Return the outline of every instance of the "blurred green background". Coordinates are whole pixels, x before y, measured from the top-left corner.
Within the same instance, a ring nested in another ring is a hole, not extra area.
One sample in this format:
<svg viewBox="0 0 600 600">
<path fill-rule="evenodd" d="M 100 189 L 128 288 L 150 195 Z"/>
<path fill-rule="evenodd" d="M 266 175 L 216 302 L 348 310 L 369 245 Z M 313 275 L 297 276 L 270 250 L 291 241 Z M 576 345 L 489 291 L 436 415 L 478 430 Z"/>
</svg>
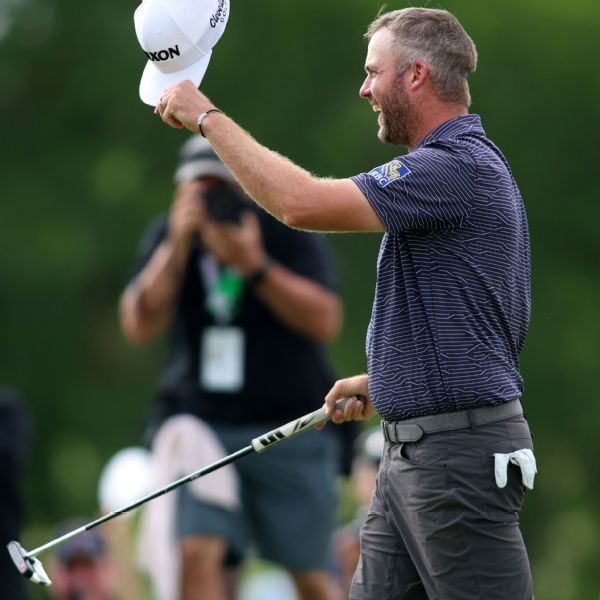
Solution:
<svg viewBox="0 0 600 600">
<path fill-rule="evenodd" d="M 143 349 L 129 347 L 118 329 L 116 303 L 130 270 L 138 239 L 148 220 L 170 203 L 176 152 L 186 135 L 163 125 L 138 98 L 137 88 L 145 60 L 136 42 L 132 17 L 137 2 L 54 0 L 0 0 L 0 385 L 15 387 L 26 397 L 35 425 L 35 436 L 23 483 L 27 527 L 24 538 L 33 547 L 53 537 L 55 523 L 74 514 L 95 515 L 97 479 L 106 460 L 123 446 L 138 445 L 163 354 L 161 344 Z M 472 77 L 473 112 L 481 113 L 486 131 L 508 157 L 528 208 L 533 254 L 533 318 L 521 364 L 526 382 L 525 409 L 534 433 L 539 475 L 521 518 L 534 572 L 536 597 L 542 600 L 598 599 L 600 588 L 600 435 L 600 404 L 597 393 L 600 357 L 599 199 L 596 134 L 600 112 L 600 77 L 596 62 L 599 53 L 600 9 L 597 0 L 539 0 L 492 2 L 449 0 L 428 5 L 454 11 L 479 47 L 479 69 Z M 259 140 L 319 175 L 348 176 L 386 161 L 398 151 L 377 141 L 375 116 L 358 94 L 366 48 L 362 35 L 380 6 L 371 0 L 282 2 L 274 0 L 234 0 L 228 29 L 216 49 L 201 89 Z M 341 235 L 331 237 L 342 276 L 346 315 L 344 331 L 332 348 L 338 372 L 345 376 L 365 369 L 364 338 L 373 292 L 378 235 Z M 388 2 L 388 9 L 406 7 L 406 2 Z"/>
</svg>

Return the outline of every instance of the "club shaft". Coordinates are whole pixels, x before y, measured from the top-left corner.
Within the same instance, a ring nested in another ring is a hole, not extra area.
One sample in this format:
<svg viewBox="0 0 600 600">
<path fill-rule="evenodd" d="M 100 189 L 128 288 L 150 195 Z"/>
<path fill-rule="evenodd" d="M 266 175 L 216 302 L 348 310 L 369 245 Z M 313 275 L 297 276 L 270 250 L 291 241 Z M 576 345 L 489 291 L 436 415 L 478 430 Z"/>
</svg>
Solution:
<svg viewBox="0 0 600 600">
<path fill-rule="evenodd" d="M 323 407 L 252 440 L 251 444 L 220 460 L 181 478 L 166 486 L 118 510 L 107 514 L 90 523 L 63 535 L 31 551 L 27 552 L 26 557 L 33 557 L 73 537 L 100 525 L 132 510 L 177 488 L 202 476 L 206 475 L 243 457 L 253 453 L 259 453 L 284 440 L 297 435 L 317 425 L 327 422 L 330 418 Z M 337 402 L 338 408 L 343 408 L 349 399 L 345 398 Z"/>
<path fill-rule="evenodd" d="M 27 557 L 33 557 L 73 537 L 98 526 L 104 523 L 130 511 L 179 487 L 200 477 L 208 474 L 243 457 L 255 452 L 253 447 L 250 445 L 220 460 L 181 478 L 162 488 L 120 509 L 107 514 L 90 523 L 72 531 L 41 546 L 27 553 Z"/>
<path fill-rule="evenodd" d="M 56 545 L 58 545 L 69 539 L 78 535 L 84 532 L 89 528 L 88 525 L 86 525 L 67 533 L 62 536 L 51 541 L 29 552 L 25 555 L 27 558 L 31 558 L 44 551 Z"/>
</svg>

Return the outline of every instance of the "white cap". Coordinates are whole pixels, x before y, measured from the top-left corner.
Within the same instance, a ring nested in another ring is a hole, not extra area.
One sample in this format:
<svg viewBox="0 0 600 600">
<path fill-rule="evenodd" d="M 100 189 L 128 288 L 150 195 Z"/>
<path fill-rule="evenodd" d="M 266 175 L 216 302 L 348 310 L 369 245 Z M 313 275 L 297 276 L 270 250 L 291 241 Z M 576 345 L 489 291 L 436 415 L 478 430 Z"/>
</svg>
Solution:
<svg viewBox="0 0 600 600">
<path fill-rule="evenodd" d="M 112 456 L 101 472 L 98 488 L 98 498 L 101 509 L 106 513 L 116 511 L 133 502 L 137 499 L 151 492 L 151 488 L 154 468 L 152 455 L 150 451 L 142 447 L 129 447 L 121 450 Z"/>
<path fill-rule="evenodd" d="M 189 79 L 198 87 L 207 69 L 213 49 L 223 33 L 230 13 L 229 0 L 143 0 L 142 4 L 135 10 L 134 18 L 136 33 L 139 43 L 149 60 L 143 72 L 139 90 L 142 101 L 156 107 L 165 89 L 181 81 Z"/>
</svg>

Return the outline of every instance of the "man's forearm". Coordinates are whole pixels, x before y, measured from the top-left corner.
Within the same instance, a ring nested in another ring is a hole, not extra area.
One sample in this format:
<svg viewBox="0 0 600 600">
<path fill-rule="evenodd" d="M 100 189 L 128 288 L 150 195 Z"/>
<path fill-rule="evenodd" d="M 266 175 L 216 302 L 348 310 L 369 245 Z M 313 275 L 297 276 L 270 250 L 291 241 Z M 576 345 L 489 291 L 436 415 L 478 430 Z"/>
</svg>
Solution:
<svg viewBox="0 0 600 600">
<path fill-rule="evenodd" d="M 320 182 L 307 171 L 294 164 L 287 158 L 261 145 L 249 134 L 224 114 L 213 113 L 204 121 L 203 130 L 217 154 L 228 166 L 249 196 L 279 220 L 294 225 L 301 213 L 310 210 L 313 196 L 311 190 Z"/>
<path fill-rule="evenodd" d="M 315 282 L 292 272 L 280 265 L 275 264 L 271 267 L 263 280 L 255 285 L 254 293 L 270 310 L 280 321 L 290 328 L 307 337 L 323 342 L 331 341 L 339 331 L 342 319 L 342 306 L 339 296 Z"/>
<path fill-rule="evenodd" d="M 145 343 L 164 331 L 172 317 L 176 300 L 179 293 L 188 252 L 180 246 L 176 246 L 166 239 L 157 249 L 147 265 L 125 291 L 121 299 L 120 310 L 121 323 L 124 331 L 129 339 L 138 343 Z"/>
<path fill-rule="evenodd" d="M 315 231 L 385 231 L 385 226 L 362 192 L 352 179 L 332 179 L 316 177 L 277 153 L 261 145 L 231 119 L 219 111 L 209 99 L 197 89 L 191 81 L 185 80 L 167 89 L 155 111 L 170 126 L 179 128 L 183 126 L 194 133 L 198 132 L 198 118 L 203 115 L 202 132 L 209 140 L 219 156 L 232 172 L 250 197 L 278 219 L 290 226 Z"/>
</svg>

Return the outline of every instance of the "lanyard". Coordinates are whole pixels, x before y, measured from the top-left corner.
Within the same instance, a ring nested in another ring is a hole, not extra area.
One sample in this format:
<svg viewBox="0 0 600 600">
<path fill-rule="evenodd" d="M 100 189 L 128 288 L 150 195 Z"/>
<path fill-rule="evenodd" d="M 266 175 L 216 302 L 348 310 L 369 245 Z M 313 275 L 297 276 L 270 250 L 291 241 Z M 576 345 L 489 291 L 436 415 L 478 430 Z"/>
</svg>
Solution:
<svg viewBox="0 0 600 600">
<path fill-rule="evenodd" d="M 217 261 L 212 255 L 205 254 L 198 260 L 198 269 L 206 290 L 205 307 L 217 323 L 224 325 L 230 323 L 239 312 L 239 304 L 243 291 L 243 279 L 237 271 L 228 267 L 220 267 Z"/>
</svg>

